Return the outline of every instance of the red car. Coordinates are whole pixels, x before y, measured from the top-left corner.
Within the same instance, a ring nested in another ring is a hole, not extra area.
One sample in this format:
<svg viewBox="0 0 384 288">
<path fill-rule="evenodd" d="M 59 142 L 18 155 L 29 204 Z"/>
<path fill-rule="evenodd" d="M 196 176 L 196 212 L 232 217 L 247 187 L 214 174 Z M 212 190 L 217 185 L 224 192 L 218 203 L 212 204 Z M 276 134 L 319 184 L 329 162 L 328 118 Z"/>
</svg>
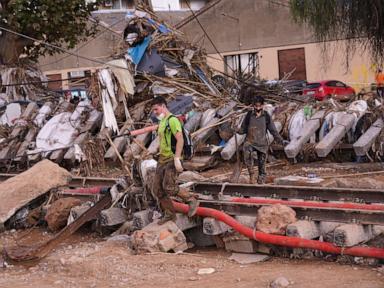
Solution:
<svg viewBox="0 0 384 288">
<path fill-rule="evenodd" d="M 333 97 L 338 100 L 343 101 L 347 101 L 351 99 L 355 94 L 355 90 L 351 87 L 347 85 L 340 81 L 334 80 L 326 80 L 328 81 L 323 81 L 308 83 L 303 91 L 303 95 L 308 95 L 312 96 L 317 100 L 321 101 L 328 98 Z"/>
</svg>

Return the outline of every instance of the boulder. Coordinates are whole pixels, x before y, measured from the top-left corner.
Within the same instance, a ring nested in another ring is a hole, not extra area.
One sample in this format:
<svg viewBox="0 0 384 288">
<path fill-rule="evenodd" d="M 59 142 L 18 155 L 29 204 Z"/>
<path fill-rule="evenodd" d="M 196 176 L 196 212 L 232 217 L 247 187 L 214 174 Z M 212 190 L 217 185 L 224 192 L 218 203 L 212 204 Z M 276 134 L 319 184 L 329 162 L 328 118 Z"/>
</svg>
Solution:
<svg viewBox="0 0 384 288">
<path fill-rule="evenodd" d="M 63 198 L 56 201 L 48 208 L 45 218 L 48 224 L 48 228 L 52 231 L 57 231 L 66 226 L 67 224 L 67 220 L 71 210 L 73 207 L 81 205 L 82 201 L 76 198 L 68 197 L 70 198 Z"/>
<path fill-rule="evenodd" d="M 257 217 L 256 228 L 257 230 L 265 233 L 281 235 L 285 235 L 286 227 L 290 224 L 296 222 L 296 212 L 291 208 L 287 206 L 279 204 L 275 204 L 277 205 L 264 206 L 259 209 L 257 213 Z"/>
<path fill-rule="evenodd" d="M 132 235 L 132 245 L 133 249 L 139 252 L 165 252 L 172 251 L 177 252 L 186 250 L 188 248 L 185 235 L 183 233 L 177 226 L 174 222 L 169 221 L 162 225 L 158 225 L 156 221 L 148 225 L 141 230 L 135 231 Z"/>
</svg>

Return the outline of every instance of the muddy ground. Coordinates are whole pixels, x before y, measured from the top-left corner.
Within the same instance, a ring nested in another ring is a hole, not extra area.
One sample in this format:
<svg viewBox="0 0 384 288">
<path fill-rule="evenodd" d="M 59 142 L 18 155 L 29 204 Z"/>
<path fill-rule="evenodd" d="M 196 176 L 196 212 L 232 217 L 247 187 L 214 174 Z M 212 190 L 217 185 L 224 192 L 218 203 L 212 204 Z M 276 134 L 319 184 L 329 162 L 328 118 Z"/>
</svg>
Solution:
<svg viewBox="0 0 384 288">
<path fill-rule="evenodd" d="M 286 277 L 291 283 L 290 287 L 316 288 L 335 287 L 384 288 L 384 267 L 374 267 L 342 264 L 323 260 L 300 260 L 281 258 L 272 258 L 264 262 L 254 264 L 242 265 L 229 260 L 231 253 L 222 250 L 212 249 L 193 249 L 181 254 L 160 254 L 134 255 L 125 242 L 106 242 L 99 236 L 92 232 L 84 230 L 74 235 L 45 258 L 38 263 L 31 263 L 25 266 L 11 265 L 6 268 L 0 268 L 0 287 L 166 287 L 268 287 L 269 283 L 280 276 Z M 298 175 L 305 176 L 309 173 L 314 173 L 318 176 L 331 176 L 358 173 L 379 170 L 383 170 L 381 165 L 346 163 L 340 164 L 330 163 L 287 165 L 286 162 L 269 168 L 270 182 L 273 178 L 289 175 Z M 16 238 L 19 245 L 27 245 L 52 237 L 44 228 L 21 231 L 10 231 L 0 234 L 0 251 L 5 247 L 16 245 Z M 208 178 L 220 176 L 225 174 L 230 175 L 233 166 L 229 164 L 221 164 L 217 169 L 200 173 Z M 202 268 L 215 268 L 215 273 L 208 275 L 198 275 L 197 271 Z M 384 181 L 383 174 L 375 176 L 375 180 Z M 243 175 L 247 177 L 246 170 Z"/>
<path fill-rule="evenodd" d="M 24 266 L 12 265 L 6 268 L 0 269 L 0 287 L 138 287 L 142 288 L 151 287 L 239 287 L 268 287 L 269 283 L 280 276 L 286 277 L 291 283 L 290 287 L 314 288 L 339 287 L 380 288 L 384 287 L 384 269 L 375 267 L 342 264 L 320 260 L 298 260 L 279 258 L 272 258 L 264 262 L 253 264 L 244 265 L 228 260 L 231 253 L 221 250 L 212 249 L 206 250 L 193 249 L 181 254 L 160 253 L 141 255 L 134 255 L 125 242 L 106 242 L 95 235 L 83 232 L 75 235 L 39 263 L 32 263 Z M 19 232 L 0 234 L 1 246 L 15 244 L 14 239 L 23 235 Z M 32 233 L 23 238 L 22 244 L 48 235 L 41 230 L 37 233 Z M 198 275 L 197 271 L 202 268 L 215 268 L 215 273 L 208 275 Z"/>
</svg>

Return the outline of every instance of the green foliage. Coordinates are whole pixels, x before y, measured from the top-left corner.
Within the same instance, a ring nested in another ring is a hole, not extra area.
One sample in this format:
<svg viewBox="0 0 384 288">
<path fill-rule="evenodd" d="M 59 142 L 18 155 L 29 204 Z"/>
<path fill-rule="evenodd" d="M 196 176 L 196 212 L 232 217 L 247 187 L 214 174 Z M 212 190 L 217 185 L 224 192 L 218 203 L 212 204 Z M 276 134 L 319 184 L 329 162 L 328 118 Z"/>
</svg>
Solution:
<svg viewBox="0 0 384 288">
<path fill-rule="evenodd" d="M 96 23 L 89 21 L 92 11 L 96 10 L 100 1 L 97 0 L 91 3 L 85 0 L 6 0 L 2 0 L 2 10 L 0 7 L 0 26 L 6 27 L 12 30 L 63 48 L 73 48 L 79 42 L 94 34 L 97 30 Z M 52 54 L 60 52 L 60 51 L 48 47 L 38 42 L 28 41 L 24 48 L 25 53 L 31 59 L 36 60 L 39 55 Z"/>
<path fill-rule="evenodd" d="M 347 40 L 346 51 L 347 57 L 352 55 L 358 48 L 369 51 L 373 61 L 382 64 L 384 59 L 384 0 L 290 0 L 290 10 L 295 20 L 300 23 L 306 23 L 313 31 L 315 36 L 319 41 L 340 40 Z"/>
</svg>

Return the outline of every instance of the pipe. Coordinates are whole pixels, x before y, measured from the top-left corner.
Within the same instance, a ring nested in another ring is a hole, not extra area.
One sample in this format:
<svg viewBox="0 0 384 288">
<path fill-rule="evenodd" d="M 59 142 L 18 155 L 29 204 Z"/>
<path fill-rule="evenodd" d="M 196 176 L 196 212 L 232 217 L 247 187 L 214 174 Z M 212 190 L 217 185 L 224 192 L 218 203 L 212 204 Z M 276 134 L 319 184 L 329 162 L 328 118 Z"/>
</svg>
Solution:
<svg viewBox="0 0 384 288">
<path fill-rule="evenodd" d="M 297 201 L 287 200 L 271 199 L 249 198 L 231 198 L 230 202 L 240 203 L 263 204 L 261 205 L 268 204 L 266 205 L 281 204 L 291 206 L 311 208 L 326 208 L 349 209 L 360 210 L 379 211 L 384 211 L 384 204 L 369 204 L 347 203 L 332 203 L 326 202 L 304 201 Z"/>
<path fill-rule="evenodd" d="M 345 248 L 336 246 L 330 243 L 304 239 L 296 237 L 289 237 L 285 236 L 268 234 L 254 230 L 239 223 L 234 218 L 223 212 L 215 209 L 200 207 L 197 210 L 197 215 L 201 216 L 214 218 L 232 227 L 234 230 L 247 237 L 263 243 L 294 248 L 302 248 L 318 250 L 328 253 L 337 254 L 342 254 L 361 257 L 367 257 L 384 259 L 384 249 L 371 247 L 357 247 Z M 188 205 L 173 201 L 173 204 L 176 211 L 186 214 L 189 209 Z"/>
</svg>

